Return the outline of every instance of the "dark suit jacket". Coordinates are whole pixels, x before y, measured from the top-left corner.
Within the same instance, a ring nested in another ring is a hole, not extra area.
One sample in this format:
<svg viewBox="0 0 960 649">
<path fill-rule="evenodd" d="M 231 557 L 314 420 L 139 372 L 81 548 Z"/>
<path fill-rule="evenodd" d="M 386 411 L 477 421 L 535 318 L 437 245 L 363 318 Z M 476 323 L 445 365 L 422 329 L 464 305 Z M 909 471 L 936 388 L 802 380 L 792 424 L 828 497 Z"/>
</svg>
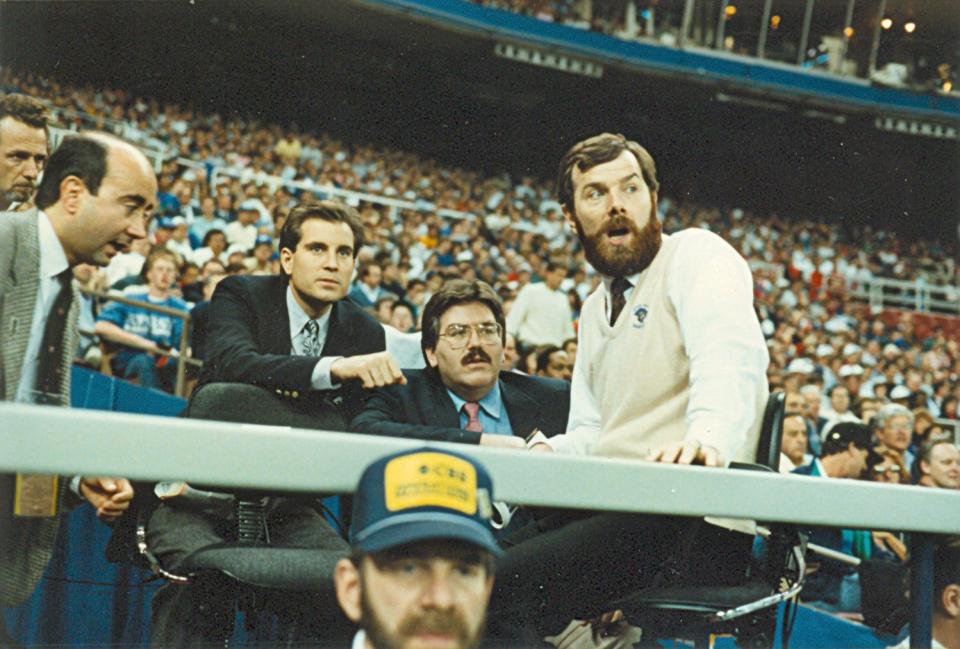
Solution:
<svg viewBox="0 0 960 649">
<path fill-rule="evenodd" d="M 350 430 L 360 433 L 475 444 L 479 443 L 481 433 L 466 431 L 460 428 L 459 415 L 445 387 L 430 369 L 404 371 L 408 384 L 391 386 L 375 390 L 369 398 L 363 411 L 351 421 Z M 524 375 L 512 372 L 501 372 L 499 381 L 501 393 L 514 434 L 525 438 L 534 428 L 538 428 L 548 437 L 565 432 L 569 410 L 570 388 L 568 382 Z"/>
<path fill-rule="evenodd" d="M 363 407 L 364 392 L 359 383 L 351 382 L 337 390 L 321 393 L 311 388 L 311 377 L 318 358 L 293 355 L 286 301 L 287 277 L 279 276 L 228 277 L 219 283 L 211 301 L 207 339 L 207 357 L 199 385 L 215 382 L 248 383 L 268 389 L 283 399 L 308 405 L 320 399 L 333 399 L 343 410 L 347 421 Z M 386 350 L 384 330 L 379 323 L 347 300 L 341 300 L 333 304 L 326 340 L 322 352 L 322 356 L 354 356 Z"/>
<path fill-rule="evenodd" d="M 38 295 L 40 254 L 36 208 L 20 213 L 0 213 L 0 398 L 12 402 L 16 397 L 31 329 L 34 309 Z M 59 524 L 58 518 L 14 518 L 12 512 L 15 478 L 14 474 L 1 474 L 0 479 L 0 606 L 12 606 L 20 604 L 32 593 L 44 570 L 52 553 Z M 67 316 L 63 345 L 61 382 L 58 394 L 61 405 L 69 405 L 71 366 L 73 355 L 80 341 L 76 325 L 79 312 L 79 294 L 74 287 L 73 301 Z M 69 497 L 64 488 L 67 479 L 60 478 L 61 507 L 66 507 Z"/>
</svg>

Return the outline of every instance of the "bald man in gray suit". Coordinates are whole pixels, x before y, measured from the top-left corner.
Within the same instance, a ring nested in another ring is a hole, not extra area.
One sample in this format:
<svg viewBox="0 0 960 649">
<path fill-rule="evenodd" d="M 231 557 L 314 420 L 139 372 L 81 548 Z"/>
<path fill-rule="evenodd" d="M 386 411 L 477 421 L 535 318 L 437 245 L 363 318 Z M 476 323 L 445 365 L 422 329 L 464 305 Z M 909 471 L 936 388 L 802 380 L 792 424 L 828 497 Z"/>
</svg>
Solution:
<svg viewBox="0 0 960 649">
<path fill-rule="evenodd" d="M 6 401 L 67 406 L 69 401 L 71 361 L 78 344 L 78 296 L 72 284 L 71 268 L 84 262 L 104 266 L 135 239 L 145 237 L 146 223 L 156 201 L 157 184 L 154 173 L 143 153 L 119 139 L 102 133 L 67 138 L 49 160 L 35 199 L 36 207 L 22 213 L 0 213 L 0 396 Z M 52 552 L 59 522 L 55 514 L 70 500 L 65 480 L 46 476 L 0 475 L 0 606 L 15 606 L 24 602 L 36 588 Z M 116 520 L 129 505 L 133 490 L 125 479 L 77 477 L 74 490 L 94 506 L 101 520 Z"/>
</svg>

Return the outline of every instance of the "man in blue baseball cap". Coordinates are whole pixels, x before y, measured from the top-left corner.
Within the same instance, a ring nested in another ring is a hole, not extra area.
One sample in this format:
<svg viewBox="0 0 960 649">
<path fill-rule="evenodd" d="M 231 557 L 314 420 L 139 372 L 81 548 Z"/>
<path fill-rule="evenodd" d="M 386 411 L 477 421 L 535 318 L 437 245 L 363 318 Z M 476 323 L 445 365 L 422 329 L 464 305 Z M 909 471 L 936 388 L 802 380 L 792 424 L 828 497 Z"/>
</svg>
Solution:
<svg viewBox="0 0 960 649">
<path fill-rule="evenodd" d="M 423 647 L 461 649 L 479 646 L 483 633 L 487 606 L 494 580 L 494 558 L 500 554 L 489 524 L 492 499 L 492 481 L 483 467 L 465 455 L 428 448 L 398 453 L 379 460 L 364 471 L 355 496 L 350 534 L 351 556 L 338 562 L 334 576 L 338 600 L 346 615 L 362 628 L 354 638 L 352 649 L 391 649 Z"/>
</svg>

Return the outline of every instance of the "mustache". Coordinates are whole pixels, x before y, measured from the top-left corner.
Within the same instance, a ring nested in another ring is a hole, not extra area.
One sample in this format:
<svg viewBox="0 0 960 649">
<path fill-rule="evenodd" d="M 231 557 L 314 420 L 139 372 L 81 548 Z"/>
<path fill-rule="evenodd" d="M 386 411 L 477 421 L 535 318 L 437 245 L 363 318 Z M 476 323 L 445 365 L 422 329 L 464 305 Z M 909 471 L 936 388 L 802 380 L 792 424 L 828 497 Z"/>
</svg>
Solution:
<svg viewBox="0 0 960 649">
<path fill-rule="evenodd" d="M 641 231 L 633 220 L 623 215 L 618 215 L 611 218 L 603 227 L 599 234 L 608 234 L 615 230 L 620 230 L 625 229 L 637 236 Z"/>
<path fill-rule="evenodd" d="M 480 347 L 471 349 L 461 362 L 463 366 L 476 361 L 480 361 L 490 363 L 492 358 Z"/>
<path fill-rule="evenodd" d="M 466 623 L 459 614 L 449 611 L 429 610 L 422 615 L 408 618 L 402 623 L 399 630 L 398 637 L 406 637 L 426 633 L 445 635 L 452 635 L 463 641 L 469 636 Z"/>
</svg>

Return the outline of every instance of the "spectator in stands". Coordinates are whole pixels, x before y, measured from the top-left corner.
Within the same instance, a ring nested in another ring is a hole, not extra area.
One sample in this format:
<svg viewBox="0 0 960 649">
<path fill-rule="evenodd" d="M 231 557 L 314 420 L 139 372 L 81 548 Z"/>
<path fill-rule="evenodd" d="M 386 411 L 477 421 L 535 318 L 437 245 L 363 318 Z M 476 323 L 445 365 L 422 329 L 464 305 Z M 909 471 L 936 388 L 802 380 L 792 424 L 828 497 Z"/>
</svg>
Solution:
<svg viewBox="0 0 960 649">
<path fill-rule="evenodd" d="M 800 392 L 806 403 L 805 417 L 812 423 L 817 433 L 820 433 L 827 421 L 826 417 L 821 416 L 822 394 L 821 388 L 815 384 L 809 383 L 800 387 Z"/>
<path fill-rule="evenodd" d="M 174 354 L 179 350 L 184 321 L 180 318 L 143 307 L 114 302 L 104 309 L 98 316 L 94 332 L 104 340 L 124 346 L 111 360 L 111 368 L 115 375 L 136 380 L 144 387 L 172 391 L 177 365 L 160 352 L 168 351 Z M 150 254 L 144 266 L 144 275 L 147 281 L 147 291 L 134 297 L 146 304 L 187 312 L 186 302 L 170 293 L 177 279 L 177 260 L 172 252 L 160 249 Z"/>
<path fill-rule="evenodd" d="M 440 646 L 461 649 L 478 647 L 483 633 L 487 607 L 494 580 L 494 558 L 501 553 L 490 531 L 489 508 L 476 505 L 490 500 L 493 483 L 484 468 L 466 456 L 434 449 L 421 449 L 393 454 L 370 465 L 361 476 L 355 499 L 350 533 L 351 555 L 339 561 L 333 575 L 340 608 L 360 627 L 352 646 L 356 649 L 387 649 L 412 646 Z M 420 495 L 415 498 L 403 495 L 415 492 Z"/>
<path fill-rule="evenodd" d="M 227 262 L 227 241 L 223 231 L 219 229 L 208 229 L 202 241 L 202 247 L 194 251 L 191 261 L 201 267 L 209 260 L 214 259 L 218 261 L 226 266 Z"/>
<path fill-rule="evenodd" d="M 887 404 L 880 409 L 875 416 L 877 429 L 876 433 L 878 441 L 893 450 L 900 453 L 908 470 L 912 469 L 914 461 L 914 455 L 909 449 L 913 425 L 913 416 L 910 410 L 900 404 Z"/>
<path fill-rule="evenodd" d="M 576 144 L 562 157 L 556 186 L 567 224 L 577 233 L 589 262 L 603 277 L 603 287 L 585 301 L 581 315 L 578 360 L 574 369 L 568 433 L 538 442 L 536 450 L 720 467 L 735 459 L 754 461 L 762 416 L 767 400 L 766 370 L 769 356 L 753 307 L 753 281 L 745 261 L 729 244 L 706 230 L 691 229 L 663 237 L 657 210 L 658 185 L 654 160 L 642 146 L 619 135 L 603 134 Z M 557 520 L 541 534 L 510 548 L 501 567 L 515 579 L 498 585 L 493 599 L 499 634 L 512 634 L 549 606 L 548 616 L 534 623 L 543 631 L 559 630 L 579 613 L 607 610 L 611 600 L 646 586 L 664 560 L 689 541 L 713 557 L 693 556 L 681 569 L 692 579 L 715 584 L 729 583 L 743 574 L 752 538 L 696 520 L 648 516 L 588 513 L 577 521 Z M 611 579 L 615 575 L 631 575 L 626 579 Z"/>
<path fill-rule="evenodd" d="M 202 299 L 197 302 L 190 312 L 190 343 L 191 357 L 202 362 L 206 357 L 206 351 L 208 339 L 210 308 L 210 301 L 219 282 L 227 276 L 222 270 L 218 272 L 213 272 L 207 275 L 202 281 L 203 290 Z"/>
<path fill-rule="evenodd" d="M 275 394 L 287 404 L 310 413 L 329 430 L 346 430 L 346 421 L 362 407 L 365 389 L 406 381 L 386 348 L 383 328 L 345 298 L 359 249 L 363 244 L 363 229 L 357 212 L 336 200 L 295 206 L 286 221 L 279 241 L 283 276 L 229 276 L 220 282 L 211 301 L 206 360 L 199 383 L 240 382 L 265 388 L 267 400 Z M 227 496 L 226 505 L 197 517 L 195 504 L 181 491 L 162 501 L 147 521 L 147 543 L 165 569 L 176 574 L 185 558 L 198 549 L 224 542 L 225 521 L 231 516 L 233 501 Z M 155 595 L 152 641 L 159 646 L 174 646 L 213 640 L 221 630 L 210 627 L 230 604 L 217 595 L 174 584 Z M 346 554 L 346 545 L 308 501 L 280 498 L 269 499 L 267 526 L 273 546 L 317 547 L 323 553 Z"/>
<path fill-rule="evenodd" d="M 384 324 L 390 324 L 392 317 L 393 309 L 398 300 L 397 296 L 385 292 L 384 295 L 377 299 L 372 310 L 377 320 Z"/>
<path fill-rule="evenodd" d="M 919 484 L 923 486 L 950 489 L 960 489 L 960 449 L 948 438 L 931 439 L 922 446 L 918 457 L 920 474 Z"/>
<path fill-rule="evenodd" d="M 275 274 L 273 260 L 274 256 L 273 245 L 273 240 L 269 235 L 263 234 L 259 234 L 256 238 L 252 253 L 244 262 L 251 274 Z"/>
<path fill-rule="evenodd" d="M 960 649 L 960 538 L 949 537 L 939 543 L 935 550 L 934 557 L 933 594 L 934 600 L 932 626 L 932 649 Z M 893 649 L 909 649 L 915 646 L 908 635 L 903 641 L 896 645 Z"/>
<path fill-rule="evenodd" d="M 826 435 L 832 427 L 839 423 L 846 422 L 858 422 L 859 420 L 854 413 L 850 411 L 850 390 L 844 385 L 838 384 L 831 387 L 828 391 L 828 395 L 830 406 L 824 413 L 828 420 L 821 432 L 822 437 Z"/>
<path fill-rule="evenodd" d="M 171 218 L 173 229 L 169 240 L 166 242 L 165 247 L 176 254 L 182 260 L 187 260 L 191 259 L 193 250 L 188 237 L 188 227 L 185 219 L 181 216 L 176 216 Z"/>
<path fill-rule="evenodd" d="M 802 413 L 788 410 L 783 421 L 783 426 L 781 452 L 789 462 L 781 462 L 781 472 L 788 472 L 807 463 L 807 443 L 808 439 L 807 430 L 807 422 Z"/>
<path fill-rule="evenodd" d="M 238 212 L 237 220 L 227 225 L 224 233 L 229 246 L 238 246 L 245 251 L 253 250 L 258 234 L 257 222 L 260 216 L 255 203 L 249 200 L 241 203 Z"/>
<path fill-rule="evenodd" d="M 573 365 L 565 351 L 554 345 L 546 345 L 539 348 L 537 354 L 537 376 L 552 378 L 566 381 L 570 381 L 572 375 Z"/>
<path fill-rule="evenodd" d="M 517 371 L 520 358 L 518 353 L 516 340 L 514 336 L 508 332 L 505 334 L 504 351 L 504 358 L 502 368 L 503 371 Z"/>
<path fill-rule="evenodd" d="M 382 269 L 378 264 L 372 262 L 363 266 L 358 273 L 358 280 L 354 287 L 350 290 L 348 297 L 353 303 L 362 308 L 375 308 L 377 301 L 387 292 L 381 287 Z"/>
<path fill-rule="evenodd" d="M 807 414 L 809 410 L 807 401 L 798 390 L 797 392 L 786 392 L 784 399 L 785 412 L 793 412 L 800 413 L 804 418 L 807 430 L 807 448 L 813 456 L 819 456 L 821 449 L 821 440 L 816 430 L 814 422 L 808 418 Z"/>
<path fill-rule="evenodd" d="M 410 333 L 416 330 L 415 322 L 412 308 L 406 301 L 397 301 L 393 306 L 389 324 L 402 333 Z"/>
<path fill-rule="evenodd" d="M 216 213 L 216 202 L 214 198 L 210 196 L 205 196 L 201 201 L 201 206 L 200 215 L 190 223 L 189 234 L 193 246 L 197 248 L 207 244 L 200 243 L 206 240 L 207 234 L 210 230 L 217 230 L 224 232 L 227 227 L 227 223 L 223 219 L 218 217 Z"/>
<path fill-rule="evenodd" d="M 524 438 L 538 430 L 551 435 L 562 433 L 566 428 L 569 394 L 568 387 L 562 382 L 540 379 L 502 370 L 504 318 L 499 297 L 482 281 L 453 280 L 444 285 L 430 300 L 424 310 L 421 345 L 428 368 L 404 371 L 408 382 L 375 391 L 368 400 L 364 411 L 352 420 L 351 428 L 354 432 L 525 449 Z"/>
<path fill-rule="evenodd" d="M 36 184 L 48 157 L 47 130 L 48 114 L 45 105 L 36 98 L 21 94 L 11 93 L 0 97 L 0 212 L 23 211 L 30 208 Z"/>
<path fill-rule="evenodd" d="M 562 350 L 567 354 L 571 367 L 575 364 L 578 346 L 578 342 L 576 337 L 566 339 L 561 346 Z"/>
<path fill-rule="evenodd" d="M 567 296 L 559 287 L 567 275 L 567 266 L 551 262 L 547 264 L 543 282 L 527 284 L 520 290 L 507 318 L 507 329 L 525 349 L 547 344 L 559 347 L 568 338 L 574 335 L 572 314 Z"/>
<path fill-rule="evenodd" d="M 899 452 L 880 444 L 874 448 L 875 462 L 868 467 L 868 478 L 873 481 L 894 484 L 910 484 L 910 475 Z"/>
<path fill-rule="evenodd" d="M 132 241 L 146 237 L 146 223 L 154 206 L 157 183 L 148 161 L 136 148 L 116 138 L 99 133 L 66 138 L 47 163 L 35 199 L 36 207 L 21 214 L 0 214 L 0 294 L 5 302 L 0 321 L 0 344 L 4 351 L 2 359 L 19 358 L 13 367 L 0 367 L 0 392 L 6 400 L 29 403 L 69 404 L 70 367 L 79 339 L 76 326 L 78 310 L 70 269 L 84 263 L 102 266 Z M 52 477 L 31 476 L 29 487 L 36 499 L 56 504 L 32 517 L 13 516 L 14 493 L 22 493 L 23 477 L 3 474 L 0 478 L 0 606 L 18 606 L 31 595 L 51 555 L 60 523 L 56 512 L 69 504 L 69 498 Z M 78 477 L 70 481 L 70 491 L 91 503 L 102 520 L 115 521 L 126 511 L 134 492 L 126 479 Z M 14 335 L 19 321 L 22 334 Z"/>
</svg>

